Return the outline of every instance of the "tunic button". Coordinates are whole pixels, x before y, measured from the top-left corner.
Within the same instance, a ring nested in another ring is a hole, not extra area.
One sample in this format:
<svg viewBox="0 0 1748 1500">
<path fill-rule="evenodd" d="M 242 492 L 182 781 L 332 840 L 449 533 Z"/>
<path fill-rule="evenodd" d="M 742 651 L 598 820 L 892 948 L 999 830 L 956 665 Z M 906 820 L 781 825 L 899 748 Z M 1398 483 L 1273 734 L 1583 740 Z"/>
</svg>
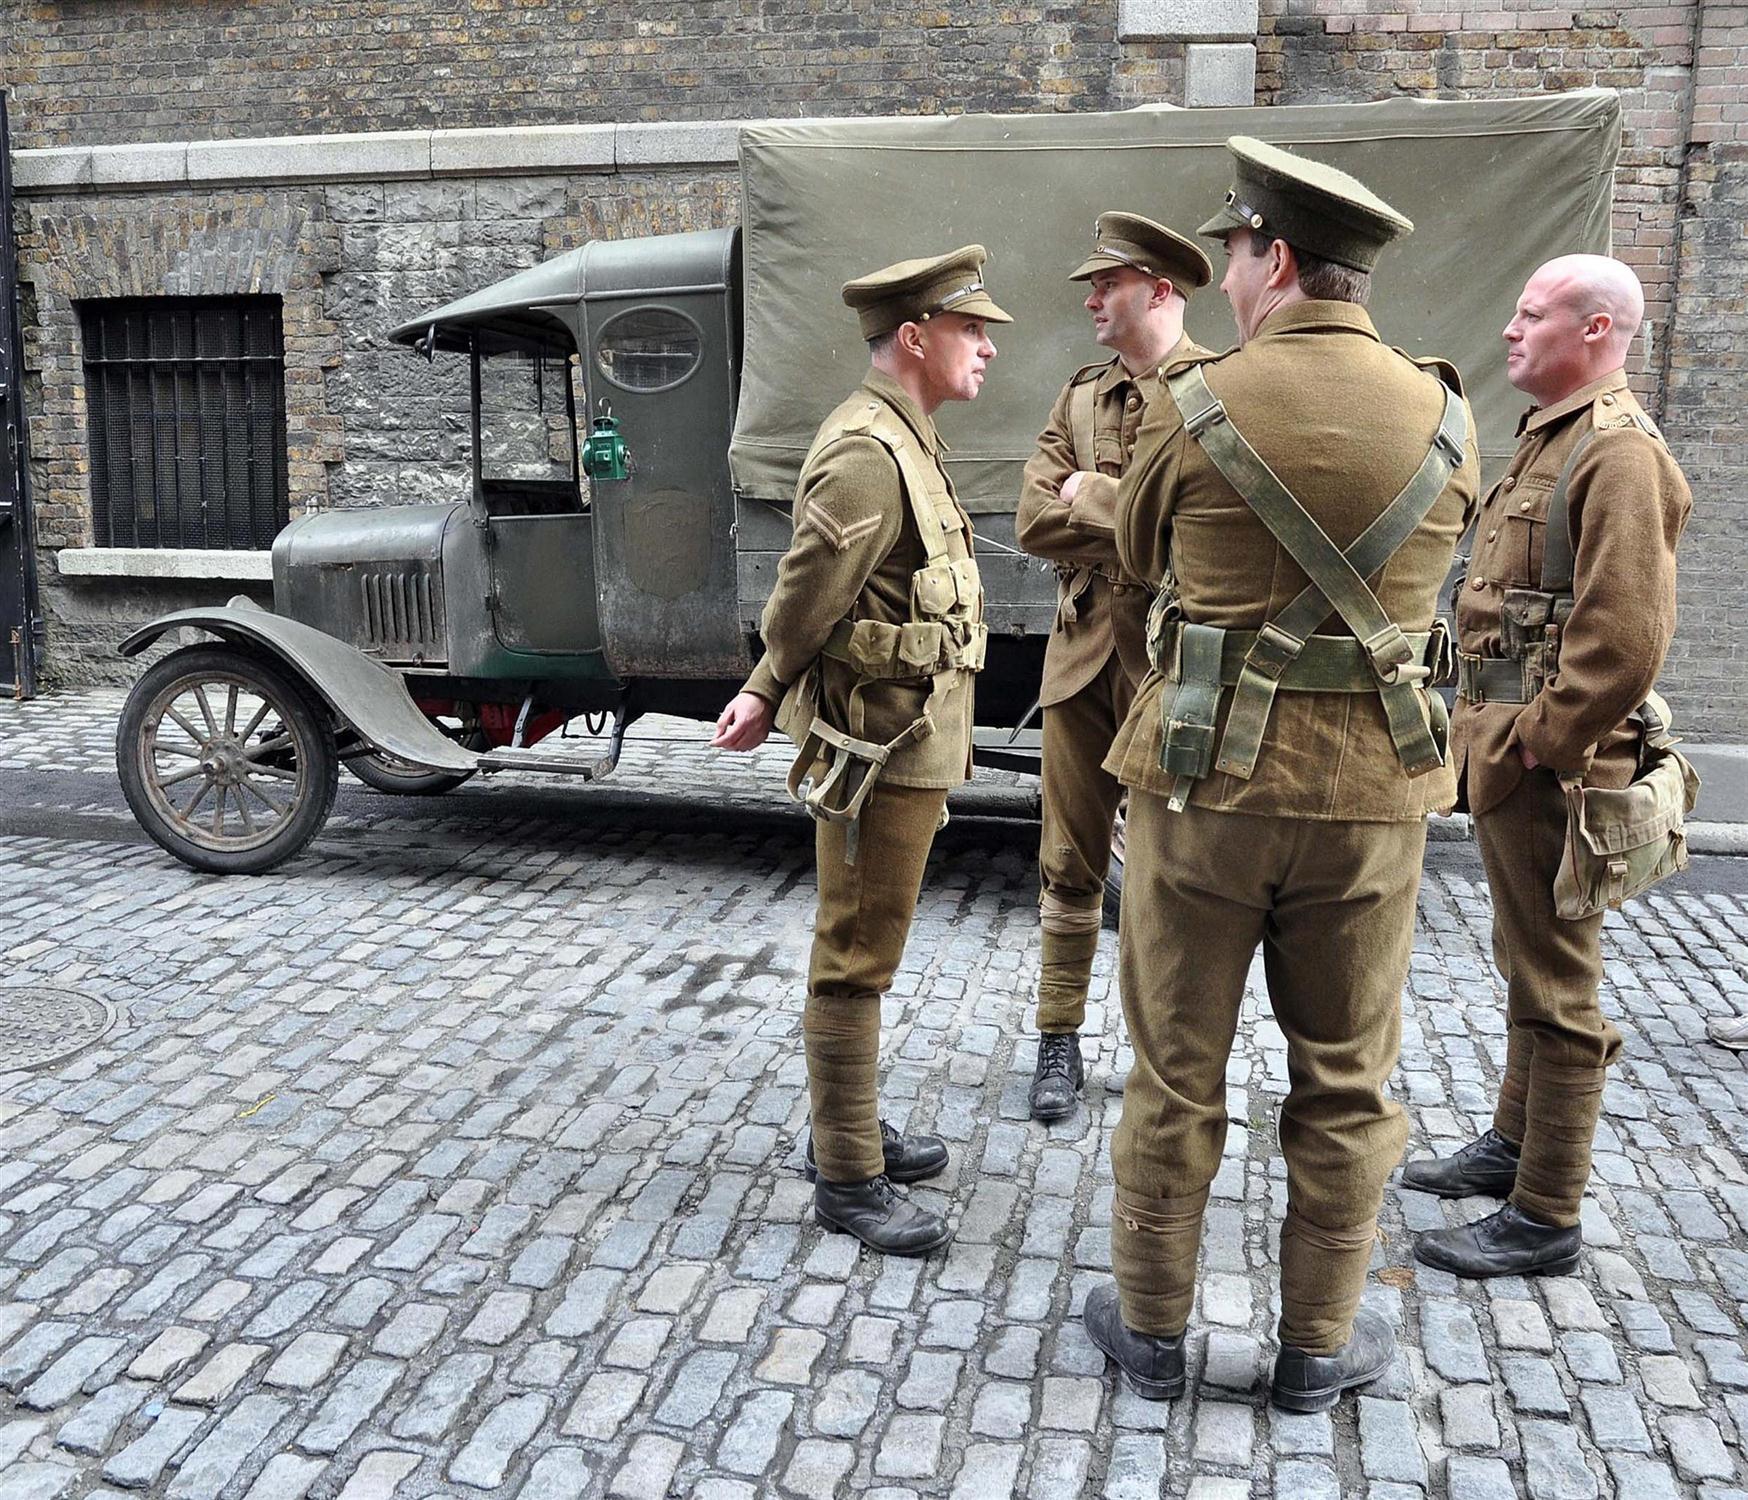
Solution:
<svg viewBox="0 0 1748 1500">
<path fill-rule="evenodd" d="M 1493 542 L 1497 537 L 1498 533 L 1497 528 L 1489 532 L 1487 536 L 1487 542 Z"/>
<path fill-rule="evenodd" d="M 1532 502 L 1526 499 L 1520 503 L 1519 508 L 1521 512 L 1529 512 L 1532 508 Z"/>
<path fill-rule="evenodd" d="M 1485 585 L 1485 579 L 1478 577 L 1472 580 L 1471 587 L 1479 592 Z"/>
<path fill-rule="evenodd" d="M 1508 476 L 1503 482 L 1502 489 L 1508 491 L 1514 488 L 1516 483 L 1516 476 Z"/>
<path fill-rule="evenodd" d="M 1603 405 L 1607 406 L 1611 406 L 1615 404 L 1615 397 L 1610 394 L 1604 394 L 1601 399 Z"/>
</svg>

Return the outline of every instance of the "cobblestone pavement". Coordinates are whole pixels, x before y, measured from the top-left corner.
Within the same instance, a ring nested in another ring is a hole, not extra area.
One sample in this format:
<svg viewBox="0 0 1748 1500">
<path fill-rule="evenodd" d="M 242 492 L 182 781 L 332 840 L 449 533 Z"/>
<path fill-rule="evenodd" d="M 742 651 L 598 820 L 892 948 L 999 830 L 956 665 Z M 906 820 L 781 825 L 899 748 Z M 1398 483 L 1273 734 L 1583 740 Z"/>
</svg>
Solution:
<svg viewBox="0 0 1748 1500">
<path fill-rule="evenodd" d="M 780 752 L 736 763 L 636 737 L 616 781 L 589 788 L 499 782 L 416 803 L 343 788 L 335 821 L 302 858 L 271 877 L 217 880 L 186 871 L 132 828 L 109 770 L 115 694 L 89 694 L 0 709 L 0 1020 L 32 986 L 85 993 L 114 1006 L 113 1029 L 74 1057 L 0 1078 L 0 1500 L 119 1497 L 709 1496 L 1336 1496 L 1741 1496 L 1748 1471 L 1748 1065 L 1700 1040 L 1706 1015 L 1748 1008 L 1748 883 L 1741 864 L 1715 860 L 1608 925 L 1608 1005 L 1629 1041 L 1608 1093 L 1579 1276 L 1466 1285 L 1411 1264 L 1407 1232 L 1484 1209 L 1391 1193 L 1372 1297 L 1398 1326 L 1402 1352 L 1387 1379 L 1329 1416 L 1284 1418 L 1266 1408 L 1272 1265 L 1284 1186 L 1273 1115 L 1286 1084 L 1283 1039 L 1253 992 L 1231 1068 L 1228 1152 L 1210 1209 L 1188 1397 L 1160 1407 L 1116 1388 L 1076 1315 L 1108 1264 L 1112 943 L 1102 955 L 1088 1027 L 1097 1040 L 1084 1109 L 1048 1131 L 1024 1119 L 1035 959 L 1034 829 L 1013 790 L 980 788 L 940 838 L 905 966 L 886 1008 L 886 1109 L 896 1121 L 946 1136 L 954 1166 L 916 1196 L 958 1221 L 950 1254 L 886 1262 L 814 1227 L 798 1157 L 806 1107 L 798 1023 L 812 892 L 807 824 L 780 797 Z M 1448 1146 L 1484 1124 L 1503 1049 L 1499 999 L 1485 958 L 1488 900 L 1468 846 L 1435 845 L 1424 890 L 1397 1087 L 1415 1125 L 1411 1153 Z"/>
</svg>

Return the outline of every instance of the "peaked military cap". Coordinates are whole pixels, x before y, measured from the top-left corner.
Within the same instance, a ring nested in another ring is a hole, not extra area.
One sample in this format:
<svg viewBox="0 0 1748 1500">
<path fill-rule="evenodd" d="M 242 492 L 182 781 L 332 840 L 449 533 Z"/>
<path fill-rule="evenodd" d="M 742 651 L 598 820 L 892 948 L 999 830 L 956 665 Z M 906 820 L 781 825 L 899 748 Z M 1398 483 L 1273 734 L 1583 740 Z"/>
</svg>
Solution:
<svg viewBox="0 0 1748 1500">
<path fill-rule="evenodd" d="M 1346 172 L 1253 138 L 1235 135 L 1225 142 L 1235 161 L 1235 182 L 1221 210 L 1197 230 L 1201 235 L 1223 239 L 1234 228 L 1244 228 L 1357 270 L 1370 271 L 1384 245 L 1414 230 L 1412 222 Z"/>
<path fill-rule="evenodd" d="M 988 254 L 982 245 L 969 245 L 942 256 L 906 260 L 845 283 L 842 288 L 843 301 L 857 312 L 863 339 L 873 339 L 909 321 L 923 322 L 940 313 L 951 312 L 1005 324 L 1013 321 L 985 291 L 981 271 Z"/>
<path fill-rule="evenodd" d="M 1136 214 L 1112 211 L 1099 214 L 1095 223 L 1095 249 L 1070 275 L 1069 280 L 1087 280 L 1100 271 L 1126 265 L 1150 276 L 1169 279 L 1182 293 L 1206 285 L 1212 278 L 1212 265 L 1207 255 L 1192 241 L 1151 220 Z"/>
</svg>

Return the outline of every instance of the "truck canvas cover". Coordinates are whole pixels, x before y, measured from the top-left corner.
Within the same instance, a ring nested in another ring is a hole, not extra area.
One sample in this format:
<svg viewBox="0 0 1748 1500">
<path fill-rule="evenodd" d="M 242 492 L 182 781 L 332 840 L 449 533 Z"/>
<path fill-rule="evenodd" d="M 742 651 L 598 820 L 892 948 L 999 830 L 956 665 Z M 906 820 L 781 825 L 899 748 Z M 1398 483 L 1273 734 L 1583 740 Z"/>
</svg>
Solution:
<svg viewBox="0 0 1748 1500">
<path fill-rule="evenodd" d="M 1552 255 L 1609 250 L 1612 177 L 1619 146 L 1619 103 L 1612 91 L 1590 91 L 1473 103 L 1402 99 L 1375 104 L 757 124 L 741 132 L 746 349 L 731 459 L 735 483 L 748 496 L 787 503 L 818 422 L 858 382 L 868 356 L 838 292 L 842 282 L 897 260 L 981 242 L 991 251 L 985 281 L 1015 323 L 991 329 L 1000 354 L 976 403 L 948 405 L 937 415 L 956 489 L 973 512 L 1013 510 L 1024 464 L 1059 389 L 1075 367 L 1106 356 L 1092 341 L 1082 285 L 1065 279 L 1091 247 L 1095 214 L 1109 208 L 1143 213 L 1187 234 L 1213 214 L 1232 180 L 1225 138 L 1244 133 L 1298 150 L 1351 172 L 1415 221 L 1416 232 L 1383 252 L 1370 309 L 1383 338 L 1417 356 L 1440 355 L 1459 366 L 1474 406 L 1488 476 L 1504 465 L 1526 399 L 1507 385 L 1500 332 L 1529 273 Z M 1230 311 L 1214 284 L 1190 297 L 1188 332 L 1216 350 L 1235 341 Z M 1218 283 L 1223 257 L 1217 242 L 1206 241 Z"/>
</svg>

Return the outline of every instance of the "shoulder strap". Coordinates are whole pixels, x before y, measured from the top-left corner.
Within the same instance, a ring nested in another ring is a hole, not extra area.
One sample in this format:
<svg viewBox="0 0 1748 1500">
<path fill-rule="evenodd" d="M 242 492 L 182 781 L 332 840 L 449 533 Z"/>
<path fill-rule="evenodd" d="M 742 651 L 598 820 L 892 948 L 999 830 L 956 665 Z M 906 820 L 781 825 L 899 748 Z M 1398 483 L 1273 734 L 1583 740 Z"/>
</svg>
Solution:
<svg viewBox="0 0 1748 1500">
<path fill-rule="evenodd" d="M 1236 688 L 1218 768 L 1246 778 L 1252 772 L 1280 676 L 1303 649 L 1305 640 L 1334 608 L 1357 638 L 1372 666 L 1400 758 L 1411 773 L 1431 769 L 1443 760 L 1412 687 L 1425 673 L 1401 628 L 1390 620 L 1364 578 L 1386 562 L 1423 521 L 1466 453 L 1467 419 L 1462 396 L 1448 388 L 1438 431 L 1414 476 L 1344 555 L 1237 429 L 1207 383 L 1200 366 L 1188 366 L 1171 373 L 1165 382 L 1185 421 L 1186 430 L 1307 575 L 1309 586 L 1259 632 Z"/>
<path fill-rule="evenodd" d="M 1088 379 L 1071 385 L 1069 395 L 1069 421 L 1074 460 L 1077 470 L 1096 472 L 1094 436 L 1096 397 L 1096 380 Z"/>
<path fill-rule="evenodd" d="M 1579 460 L 1595 436 L 1595 428 L 1586 426 L 1557 477 L 1548 505 L 1543 545 L 1543 556 L 1539 582 L 1541 592 L 1568 595 L 1573 592 L 1575 575 L 1575 551 L 1570 526 L 1568 493 L 1571 479 Z"/>
</svg>

